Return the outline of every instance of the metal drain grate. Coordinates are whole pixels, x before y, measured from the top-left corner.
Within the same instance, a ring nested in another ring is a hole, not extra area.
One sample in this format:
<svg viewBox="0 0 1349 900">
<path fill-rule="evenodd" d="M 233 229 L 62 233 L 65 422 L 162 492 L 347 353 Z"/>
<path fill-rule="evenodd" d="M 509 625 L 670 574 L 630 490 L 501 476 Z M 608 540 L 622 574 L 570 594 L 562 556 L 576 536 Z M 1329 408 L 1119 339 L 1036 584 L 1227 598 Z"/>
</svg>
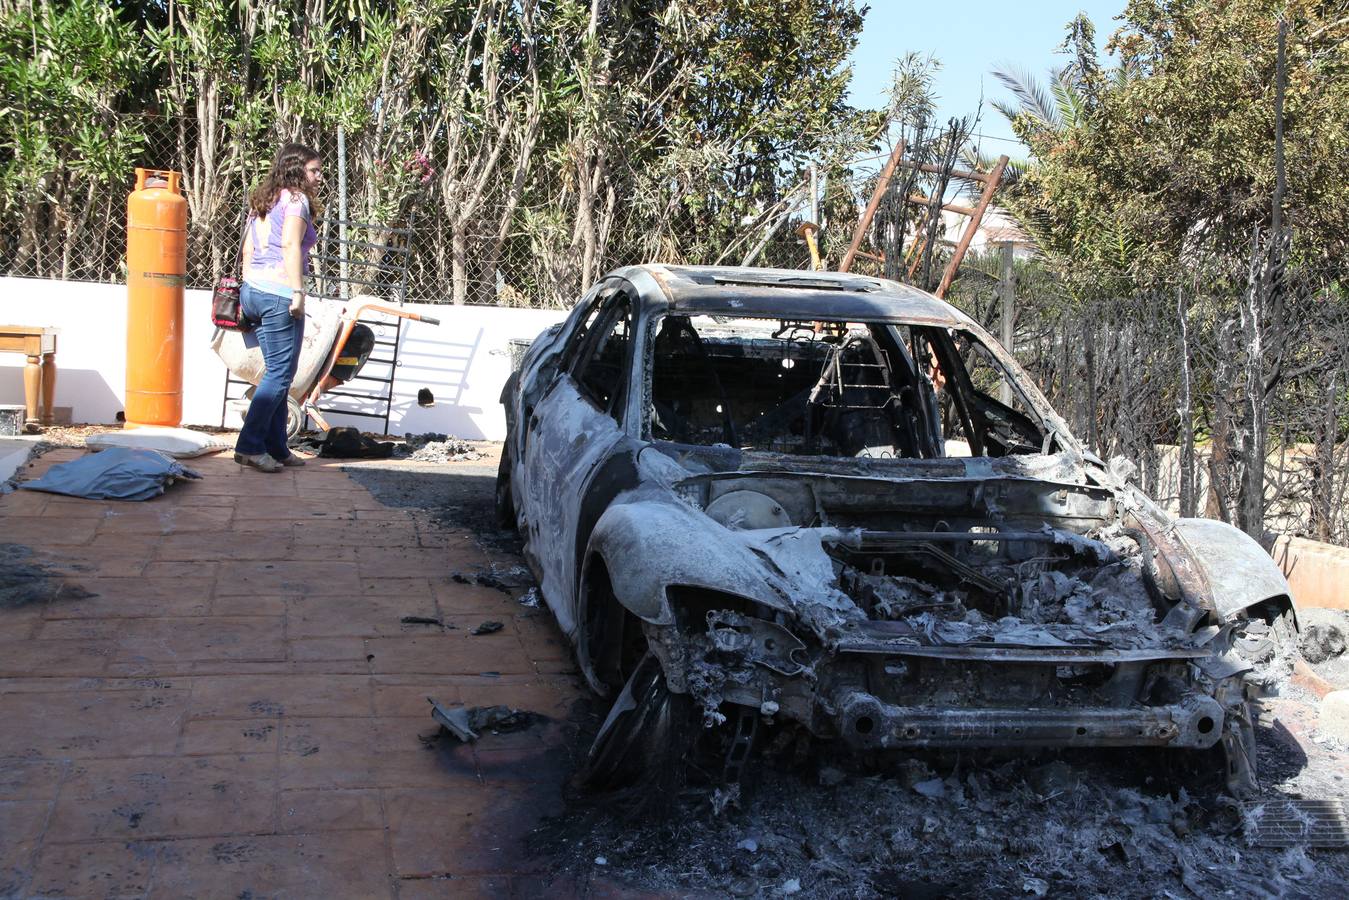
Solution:
<svg viewBox="0 0 1349 900">
<path fill-rule="evenodd" d="M 1332 848 L 1349 847 L 1349 805 L 1342 799 L 1321 800 L 1315 799 L 1271 799 L 1246 803 L 1244 807 L 1246 833 L 1254 845 L 1269 847 L 1285 847 L 1298 846 Z"/>
</svg>

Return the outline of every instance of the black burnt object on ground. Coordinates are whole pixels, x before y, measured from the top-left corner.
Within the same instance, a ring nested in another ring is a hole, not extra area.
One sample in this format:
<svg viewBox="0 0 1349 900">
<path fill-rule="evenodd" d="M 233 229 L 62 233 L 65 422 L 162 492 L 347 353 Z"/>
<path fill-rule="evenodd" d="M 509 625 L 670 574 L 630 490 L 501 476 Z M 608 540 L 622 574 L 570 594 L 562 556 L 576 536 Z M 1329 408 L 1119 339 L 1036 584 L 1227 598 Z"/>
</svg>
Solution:
<svg viewBox="0 0 1349 900">
<path fill-rule="evenodd" d="M 28 546 L 11 543 L 0 543 L 0 608 L 14 608 L 43 604 L 49 601 L 76 600 L 95 596 L 77 585 L 65 583 L 65 573 L 55 567 L 39 561 Z"/>
</svg>

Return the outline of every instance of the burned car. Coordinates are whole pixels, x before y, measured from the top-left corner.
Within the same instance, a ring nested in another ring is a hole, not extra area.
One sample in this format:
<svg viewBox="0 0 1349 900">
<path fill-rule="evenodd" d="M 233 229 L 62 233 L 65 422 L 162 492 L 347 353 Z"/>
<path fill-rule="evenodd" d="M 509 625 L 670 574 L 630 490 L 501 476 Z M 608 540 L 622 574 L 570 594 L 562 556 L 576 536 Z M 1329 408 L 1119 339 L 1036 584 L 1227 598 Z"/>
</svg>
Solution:
<svg viewBox="0 0 1349 900">
<path fill-rule="evenodd" d="M 1018 364 L 975 321 L 925 291 L 856 275 L 762 269 L 647 265 L 617 270 L 589 291 L 567 319 L 536 339 L 502 394 L 509 428 L 497 485 L 498 514 L 522 533 L 528 562 L 591 687 L 613 700 L 582 773 L 592 786 L 631 784 L 696 745 L 713 748 L 733 778 L 763 729 L 796 729 L 862 752 L 924 748 L 1141 747 L 1210 750 L 1233 792 L 1254 787 L 1253 690 L 1297 636 L 1288 584 L 1256 541 L 1218 521 L 1173 518 L 1132 485 L 1123 459 L 1107 465 L 1084 449 Z"/>
</svg>

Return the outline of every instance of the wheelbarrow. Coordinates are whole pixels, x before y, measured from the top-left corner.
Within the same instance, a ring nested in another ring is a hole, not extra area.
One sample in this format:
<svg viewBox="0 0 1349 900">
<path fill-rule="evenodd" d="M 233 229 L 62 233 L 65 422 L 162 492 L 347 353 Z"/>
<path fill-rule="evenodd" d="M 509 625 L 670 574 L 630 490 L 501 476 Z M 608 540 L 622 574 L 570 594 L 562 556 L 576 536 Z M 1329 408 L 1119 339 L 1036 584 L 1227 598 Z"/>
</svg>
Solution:
<svg viewBox="0 0 1349 900">
<path fill-rule="evenodd" d="M 316 407 L 318 399 L 327 391 L 350 380 L 363 366 L 373 347 L 374 336 L 369 327 L 358 322 L 365 313 L 374 313 L 437 325 L 441 324 L 437 318 L 382 304 L 371 296 L 357 296 L 348 302 L 312 297 L 307 299 L 305 329 L 295 375 L 287 399 L 287 438 L 299 433 L 307 414 L 326 432 L 330 427 Z M 265 371 L 262 352 L 255 339 L 242 332 L 217 329 L 211 345 L 233 377 L 251 385 L 242 400 L 231 401 L 231 406 L 242 415 Z"/>
</svg>

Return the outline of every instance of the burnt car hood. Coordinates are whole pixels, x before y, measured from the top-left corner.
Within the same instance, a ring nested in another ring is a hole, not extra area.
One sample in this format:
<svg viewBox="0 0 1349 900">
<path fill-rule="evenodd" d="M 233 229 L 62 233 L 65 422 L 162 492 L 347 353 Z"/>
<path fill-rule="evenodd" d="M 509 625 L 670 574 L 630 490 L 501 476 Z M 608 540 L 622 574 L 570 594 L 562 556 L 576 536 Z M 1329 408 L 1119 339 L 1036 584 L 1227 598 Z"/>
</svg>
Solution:
<svg viewBox="0 0 1349 900">
<path fill-rule="evenodd" d="M 769 608 L 832 651 L 1032 662 L 1102 662 L 1206 656 L 1214 628 L 1196 632 L 1164 625 L 1144 582 L 1138 549 L 1118 527 L 1117 491 L 1094 480 L 1078 459 L 1065 455 L 998 459 L 882 460 L 776 456 L 716 448 L 645 448 L 640 455 L 643 484 L 619 496 L 597 525 L 591 545 L 608 558 L 630 562 L 608 565 L 618 593 L 639 616 L 656 625 L 675 621 L 668 590 L 677 586 L 719 591 Z M 986 545 L 1014 533 L 1018 545 L 1038 547 L 1070 563 L 1071 575 L 1049 573 L 1046 586 L 1009 583 L 1005 564 L 989 575 L 948 548 L 962 542 L 959 524 L 946 533 L 908 524 L 910 511 L 936 508 L 978 517 L 986 528 L 976 536 Z M 742 527 L 712 518 L 706 511 L 709 495 L 738 489 L 770 495 L 801 511 L 813 508 L 825 526 Z M 970 583 L 991 597 L 1000 584 L 1010 593 L 1039 591 L 1065 608 L 1051 621 L 1038 620 L 1011 603 L 975 610 Z M 913 554 L 947 583 L 941 591 L 921 578 L 857 570 L 858 560 Z M 940 596 L 943 602 L 876 615 L 877 604 L 858 599 L 896 590 L 915 600 Z M 905 528 L 846 523 L 848 517 L 876 517 L 878 511 L 897 512 Z"/>
</svg>

